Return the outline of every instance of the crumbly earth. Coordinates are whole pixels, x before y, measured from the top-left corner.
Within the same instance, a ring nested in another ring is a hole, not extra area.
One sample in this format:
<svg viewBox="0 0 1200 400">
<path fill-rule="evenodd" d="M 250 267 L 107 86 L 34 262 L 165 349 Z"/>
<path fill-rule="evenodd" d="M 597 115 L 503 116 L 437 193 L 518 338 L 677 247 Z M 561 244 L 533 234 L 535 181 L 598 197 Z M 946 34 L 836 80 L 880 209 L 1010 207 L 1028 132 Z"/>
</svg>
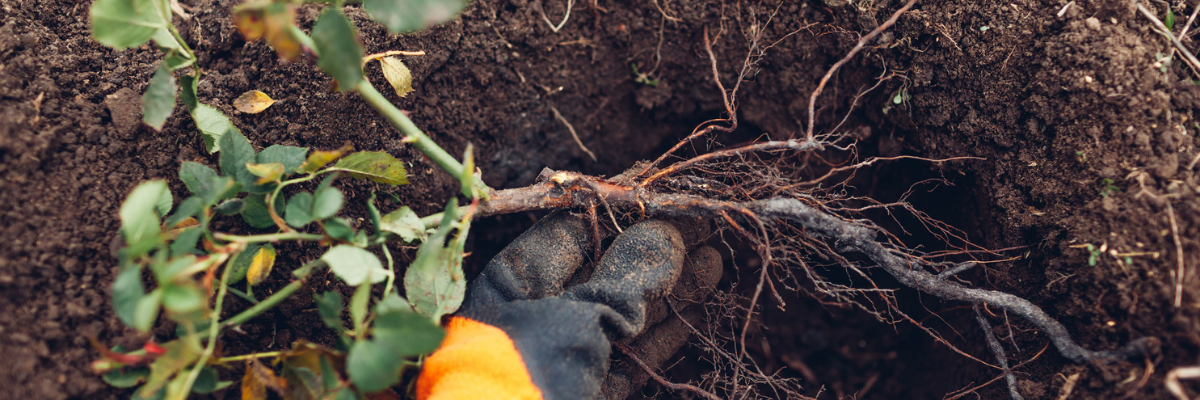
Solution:
<svg viewBox="0 0 1200 400">
<path fill-rule="evenodd" d="M 983 158 L 943 164 L 907 160 L 881 164 L 858 173 L 853 194 L 894 202 L 910 189 L 913 206 L 960 229 L 976 244 L 1002 251 L 962 277 L 974 284 L 1027 297 L 1056 317 L 1085 348 L 1108 349 L 1144 335 L 1161 339 L 1162 353 L 1132 361 L 1076 366 L 1046 347 L 1047 338 L 1022 321 L 992 318 L 1013 365 L 1037 357 L 1015 371 L 1025 398 L 1101 398 L 1168 399 L 1164 381 L 1168 370 L 1200 362 L 1200 205 L 1196 164 L 1200 89 L 1168 41 L 1126 2 L 1046 0 L 920 1 L 893 28 L 835 75 L 818 105 L 817 130 L 829 130 L 849 109 L 855 94 L 881 77 L 891 78 L 859 100 L 842 128 L 856 133 L 860 155 Z M 655 157 L 701 122 L 724 112 L 703 45 L 705 30 L 713 37 L 722 80 L 731 86 L 749 47 L 746 38 L 763 29 L 767 48 L 737 93 L 742 128 L 715 141 L 727 145 L 803 132 L 808 96 L 829 66 L 900 6 L 900 1 L 798 0 L 768 2 L 479 0 L 451 23 L 414 35 L 390 35 L 353 6 L 347 8 L 368 51 L 425 50 L 427 56 L 407 58 L 417 91 L 395 102 L 452 154 L 474 143 L 486 183 L 498 188 L 530 184 L 542 167 L 614 175 L 640 159 Z M 175 172 L 183 160 L 214 164 L 181 106 L 160 133 L 140 123 L 140 98 L 161 55 L 149 46 L 117 52 L 90 40 L 87 2 L 0 0 L 0 301 L 0 392 L 21 399 L 126 398 L 129 391 L 107 387 L 87 366 L 97 356 L 85 338 L 134 347 L 145 339 L 117 322 L 108 297 L 116 266 L 117 208 L 130 189 L 145 179 L 167 179 L 177 197 L 185 192 Z M 264 42 L 244 42 L 228 16 L 236 0 L 181 0 L 194 18 L 175 21 L 206 71 L 198 89 L 201 101 L 223 110 L 258 148 L 275 143 L 330 150 L 350 141 L 359 149 L 389 151 L 410 166 L 412 185 L 394 189 L 344 180 L 350 217 L 365 218 L 364 202 L 372 190 L 393 194 L 380 207 L 411 206 L 423 215 L 437 211 L 458 185 L 410 147 L 360 99 L 330 91 L 330 80 L 311 64 L 281 62 Z M 996 369 L 952 352 L 909 323 L 886 325 L 860 310 L 828 306 L 785 290 L 786 310 L 769 301 L 748 349 L 766 373 L 801 379 L 807 395 L 823 398 L 937 398 L 997 377 Z M 225 340 L 226 354 L 277 350 L 297 339 L 329 342 L 311 301 L 311 292 L 343 289 L 328 276 Z M 966 353 L 994 364 L 969 307 L 901 291 L 901 308 Z M 474 270 L 530 223 L 536 215 L 506 215 L 480 221 L 473 230 L 468 270 Z M 320 255 L 320 248 L 283 245 L 276 270 L 260 290 L 264 294 L 287 284 L 291 268 Z M 666 364 L 665 376 L 676 381 L 698 380 L 711 367 L 703 350 L 693 346 Z M 940 246 L 912 218 L 879 216 L 911 246 Z M 260 115 L 237 114 L 230 104 L 241 92 L 258 89 L 280 101 Z M 560 111 L 599 160 L 581 151 L 551 109 Z M 1177 243 L 1182 244 L 1182 302 L 1176 306 Z M 1008 397 L 1000 381 L 978 391 L 983 399 Z M 310 28 L 320 8 L 306 5 L 298 15 L 302 27 Z M 730 264 L 722 288 L 747 286 Z M 574 8 L 560 32 L 552 31 L 539 11 L 558 24 L 569 4 Z M 756 264 L 743 256 L 732 259 L 745 274 Z M 658 84 L 636 83 L 632 64 Z M 245 231 L 239 220 L 217 224 L 222 230 Z M 1176 33 L 1192 10 L 1177 8 Z M 1190 396 L 1200 392 L 1200 382 L 1183 382 Z M 642 394 L 668 396 L 664 390 L 650 385 Z M 1146 2 L 1157 15 L 1166 15 L 1163 4 Z M 378 69 L 367 67 L 372 81 L 384 82 Z M 952 185 L 924 185 L 929 178 L 943 178 Z M 166 339 L 174 327 L 162 325 L 155 334 Z M 1091 260 L 1086 244 L 1105 250 Z M 214 396 L 238 397 L 234 388 Z"/>
</svg>

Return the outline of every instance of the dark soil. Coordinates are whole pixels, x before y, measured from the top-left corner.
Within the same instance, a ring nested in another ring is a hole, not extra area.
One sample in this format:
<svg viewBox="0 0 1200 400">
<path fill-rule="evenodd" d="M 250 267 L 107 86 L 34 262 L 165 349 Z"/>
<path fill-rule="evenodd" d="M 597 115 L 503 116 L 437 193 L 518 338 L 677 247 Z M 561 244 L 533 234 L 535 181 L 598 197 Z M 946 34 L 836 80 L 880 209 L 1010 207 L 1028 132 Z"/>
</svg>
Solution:
<svg viewBox="0 0 1200 400">
<path fill-rule="evenodd" d="M 856 132 L 863 156 L 981 157 L 985 160 L 940 164 L 906 161 L 881 164 L 859 173 L 855 194 L 893 202 L 918 181 L 943 177 L 954 186 L 916 186 L 914 206 L 965 231 L 975 244 L 1005 250 L 999 260 L 964 275 L 972 284 L 1028 297 L 1058 319 L 1085 348 L 1112 349 L 1135 337 L 1154 336 L 1164 342 L 1149 378 L 1143 360 L 1076 366 L 1051 350 L 1015 371 L 1025 398 L 1059 398 L 1068 377 L 1079 374 L 1070 398 L 1169 399 L 1163 380 L 1168 370 L 1200 362 L 1200 205 L 1196 162 L 1200 91 L 1177 59 L 1162 69 L 1155 56 L 1170 54 L 1171 45 L 1124 2 L 1080 1 L 1053 0 L 977 1 L 922 0 L 880 39 L 839 72 L 819 102 L 818 130 L 829 129 L 848 111 L 853 95 L 882 75 L 892 79 L 860 100 L 844 129 Z M 801 29 L 765 52 L 739 94 L 742 130 L 717 139 L 725 145 L 803 132 L 808 96 L 829 66 L 900 6 L 899 1 L 660 2 L 671 21 L 651 2 L 580 1 L 562 30 L 554 34 L 537 11 L 539 2 L 555 23 L 564 15 L 566 1 L 488 0 L 475 2 L 453 23 L 415 35 L 391 36 L 352 6 L 347 11 L 361 29 L 367 51 L 425 50 L 428 56 L 408 58 L 417 91 L 397 102 L 440 144 L 456 155 L 472 142 L 488 185 L 499 188 L 529 185 L 544 166 L 612 176 L 638 160 L 655 157 L 702 122 L 724 112 L 703 47 L 704 29 L 718 36 L 715 49 L 724 81 L 731 85 L 747 51 L 746 36 L 762 28 L 769 43 Z M 145 340 L 116 320 L 108 295 L 116 270 L 117 208 L 137 182 L 166 178 L 177 196 L 185 192 L 175 175 L 182 161 L 213 163 L 181 106 L 160 133 L 140 123 L 140 98 L 161 55 L 149 46 L 117 53 L 90 40 L 86 2 L 0 0 L 0 302 L 0 397 L 25 399 L 124 398 L 129 393 L 106 386 L 87 366 L 97 356 L 85 339 L 130 346 Z M 388 151 L 410 165 L 412 185 L 395 189 L 344 181 L 351 217 L 366 216 L 362 204 L 373 189 L 395 194 L 400 201 L 383 203 L 385 211 L 407 204 L 423 215 L 435 211 L 457 190 L 457 183 L 400 141 L 401 136 L 358 98 L 329 91 L 330 80 L 309 63 L 282 63 L 264 42 L 245 43 L 228 17 L 234 0 L 184 0 L 195 18 L 177 23 L 207 73 L 199 85 L 200 100 L 224 110 L 259 149 L 275 143 L 330 150 L 350 141 L 359 149 Z M 786 312 L 769 302 L 750 351 L 766 372 L 799 379 L 809 395 L 821 398 L 935 398 L 991 380 L 999 371 L 953 352 L 910 324 L 887 325 L 856 309 L 825 306 L 801 294 L 788 294 Z M 311 293 L 338 287 L 325 279 L 314 279 L 310 289 L 250 323 L 224 343 L 227 354 L 283 349 L 296 339 L 329 341 L 311 304 Z M 968 354 L 994 363 L 969 307 L 902 292 L 904 309 Z M 477 268 L 537 216 L 507 215 L 478 222 L 468 269 Z M 1014 365 L 1034 357 L 1048 340 L 1024 321 L 992 319 Z M 319 255 L 319 249 L 285 246 L 263 293 L 286 285 L 292 268 Z M 667 378 L 693 381 L 711 368 L 704 352 L 693 346 L 668 363 Z M 260 115 L 236 114 L 232 99 L 255 88 L 280 101 Z M 1181 306 L 1174 306 L 1176 258 L 1175 231 L 1181 244 L 1186 272 Z M 566 127 L 555 119 L 550 107 L 557 108 L 600 159 L 594 162 L 574 144 Z M 888 225 L 913 232 L 906 243 L 939 248 L 910 219 Z M 655 87 L 636 83 L 631 62 L 661 81 Z M 979 391 L 982 398 L 1007 398 L 1000 381 Z M 1086 243 L 1130 257 L 1102 254 L 1090 266 Z M 308 5 L 300 13 L 301 27 L 310 27 L 319 9 Z M 744 256 L 735 259 L 743 275 L 755 267 Z M 246 229 L 231 219 L 219 229 Z M 738 276 L 730 264 L 724 288 Z M 1184 382 L 1192 396 L 1200 390 L 1197 382 Z M 373 81 L 383 82 L 379 70 L 367 68 Z M 667 393 L 650 386 L 645 395 Z M 1161 16 L 1163 5 L 1147 4 Z"/>
</svg>

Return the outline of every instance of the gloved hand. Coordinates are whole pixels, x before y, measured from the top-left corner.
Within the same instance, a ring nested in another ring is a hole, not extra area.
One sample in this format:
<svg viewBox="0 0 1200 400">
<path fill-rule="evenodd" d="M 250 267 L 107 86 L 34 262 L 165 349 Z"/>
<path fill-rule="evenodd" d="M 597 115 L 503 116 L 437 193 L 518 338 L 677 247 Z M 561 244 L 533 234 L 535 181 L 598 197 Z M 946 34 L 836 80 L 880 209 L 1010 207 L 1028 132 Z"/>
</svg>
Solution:
<svg viewBox="0 0 1200 400">
<path fill-rule="evenodd" d="M 529 398 L 556 399 L 624 398 L 645 383 L 646 376 L 637 365 L 620 364 L 609 374 L 611 341 L 630 342 L 634 348 L 654 349 L 641 357 L 647 364 L 658 366 L 688 338 L 679 320 L 671 316 L 663 298 L 674 289 L 678 296 L 691 301 L 699 300 L 721 278 L 721 259 L 714 249 L 704 246 L 687 255 L 687 243 L 696 243 L 707 237 L 707 222 L 683 224 L 683 233 L 673 223 L 656 219 L 638 223 L 617 236 L 593 271 L 580 271 L 593 242 L 589 225 L 582 219 L 566 213 L 556 213 L 543 219 L 494 257 L 482 273 L 470 286 L 461 313 L 450 321 L 442 346 L 427 359 L 417 384 L 417 399 Z M 577 272 L 584 283 L 565 287 Z"/>
</svg>

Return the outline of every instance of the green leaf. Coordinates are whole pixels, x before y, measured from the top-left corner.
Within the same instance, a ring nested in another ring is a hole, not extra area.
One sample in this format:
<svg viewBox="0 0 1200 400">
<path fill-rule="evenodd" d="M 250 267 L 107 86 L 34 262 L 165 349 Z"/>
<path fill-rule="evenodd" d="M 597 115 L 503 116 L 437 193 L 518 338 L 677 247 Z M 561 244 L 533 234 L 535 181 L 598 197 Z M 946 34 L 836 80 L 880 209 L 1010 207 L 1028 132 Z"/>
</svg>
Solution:
<svg viewBox="0 0 1200 400">
<path fill-rule="evenodd" d="M 336 80 L 340 91 L 346 91 L 355 89 L 363 77 L 362 65 L 363 51 L 356 34 L 355 28 L 349 19 L 336 7 L 328 7 L 319 17 L 312 30 L 312 38 L 320 55 L 317 63 L 325 72 Z"/>
<path fill-rule="evenodd" d="M 338 161 L 331 170 L 345 171 L 352 177 L 395 186 L 407 184 L 406 171 L 401 162 L 389 154 L 381 151 L 377 152 L 363 151 L 346 156 Z"/>
<path fill-rule="evenodd" d="M 349 241 L 353 241 L 355 232 L 351 226 L 349 221 L 342 218 L 330 218 L 324 221 L 324 228 L 327 235 L 333 238 L 349 242 Z"/>
<path fill-rule="evenodd" d="M 260 194 L 246 196 L 243 200 L 245 203 L 245 207 L 241 214 L 242 218 L 247 224 L 259 229 L 274 227 L 275 225 L 274 221 L 271 217 L 264 199 L 265 195 Z M 275 199 L 275 206 L 276 212 L 283 212 L 285 208 L 283 200 L 283 194 Z"/>
<path fill-rule="evenodd" d="M 286 211 L 284 217 L 287 224 L 295 228 L 302 228 L 315 220 L 312 214 L 313 196 L 307 192 L 299 192 L 287 201 Z"/>
<path fill-rule="evenodd" d="M 216 212 L 227 216 L 236 215 L 242 212 L 245 208 L 245 202 L 240 199 L 228 199 L 213 209 Z"/>
<path fill-rule="evenodd" d="M 250 266 L 253 261 L 254 257 L 263 245 L 262 243 L 249 243 L 245 249 L 233 256 L 229 263 L 230 272 L 229 279 L 230 284 L 239 282 L 245 278 Z"/>
<path fill-rule="evenodd" d="M 144 287 L 141 278 L 141 266 L 132 266 L 125 269 L 119 273 L 113 284 L 112 290 L 113 307 L 119 319 L 128 326 L 135 327 L 137 306 L 139 300 L 145 295 Z"/>
<path fill-rule="evenodd" d="M 211 188 L 209 185 L 214 177 L 218 176 L 217 172 L 206 165 L 190 161 L 182 163 L 179 174 L 180 179 L 192 194 L 197 196 L 204 197 Z"/>
<path fill-rule="evenodd" d="M 173 197 L 168 188 L 165 188 L 159 197 L 157 202 L 154 207 L 154 210 L 160 217 L 168 215 L 172 208 L 173 204 Z"/>
<path fill-rule="evenodd" d="M 386 313 L 378 313 L 373 324 L 374 340 L 387 343 L 396 352 L 399 357 L 407 358 L 430 353 L 438 348 L 445 335 L 444 330 L 429 319 L 411 311 L 397 311 Z"/>
<path fill-rule="evenodd" d="M 182 44 L 179 42 L 167 27 L 167 23 L 164 23 L 164 27 L 157 30 L 151 39 L 153 40 L 158 48 L 169 56 L 174 53 L 181 53 L 185 51 Z M 190 57 L 185 54 L 180 54 L 175 57 L 185 58 Z M 164 21 L 170 21 L 170 16 L 166 14 Z M 158 4 L 166 4 L 160 1 Z M 175 70 L 175 67 L 170 70 Z"/>
<path fill-rule="evenodd" d="M 376 304 L 375 311 L 378 314 L 384 314 L 396 312 L 414 312 L 414 311 L 410 303 L 398 294 L 394 292 L 388 294 Z"/>
<path fill-rule="evenodd" d="M 199 105 L 198 98 L 196 94 L 198 81 L 194 75 L 185 75 L 179 79 L 179 84 L 181 89 L 180 94 L 180 100 L 185 106 L 189 114 L 195 115 L 195 111 Z"/>
<path fill-rule="evenodd" d="M 314 295 L 314 301 L 317 305 L 319 314 L 325 324 L 329 327 L 340 333 L 344 329 L 341 318 L 343 304 L 343 299 L 340 293 L 335 291 L 332 291 L 321 294 Z"/>
<path fill-rule="evenodd" d="M 188 228 L 181 232 L 175 240 L 169 246 L 171 257 L 178 257 L 182 255 L 196 252 L 196 247 L 203 231 L 198 226 Z"/>
<path fill-rule="evenodd" d="M 383 281 L 391 272 L 384 269 L 379 259 L 373 254 L 363 249 L 348 245 L 336 245 L 320 257 L 338 277 L 351 286 L 357 286 L 365 282 L 376 283 Z"/>
<path fill-rule="evenodd" d="M 279 163 L 283 165 L 287 174 L 296 173 L 299 167 L 304 163 L 308 149 L 299 147 L 279 145 L 273 145 L 258 153 L 257 160 L 258 164 Z"/>
<path fill-rule="evenodd" d="M 195 63 L 196 59 L 187 54 L 184 50 L 173 50 L 168 52 L 164 60 L 164 65 L 171 71 L 173 71 L 190 66 Z"/>
<path fill-rule="evenodd" d="M 1166 18 L 1164 19 L 1164 23 L 1168 31 L 1172 31 L 1175 23 L 1175 16 L 1172 10 L 1168 7 L 1166 14 Z"/>
<path fill-rule="evenodd" d="M 444 23 L 454 18 L 469 2 L 465 0 L 408 0 L 404 1 L 390 0 L 363 0 L 363 6 L 369 14 L 373 20 L 383 25 L 393 33 L 405 33 L 425 29 L 433 25 Z"/>
<path fill-rule="evenodd" d="M 173 112 L 176 102 L 176 83 L 174 77 L 164 63 L 157 70 L 151 80 L 147 89 L 142 98 L 143 122 L 151 127 L 160 132 L 165 122 Z"/>
<path fill-rule="evenodd" d="M 426 239 L 427 235 L 425 226 L 420 217 L 407 206 L 402 206 L 401 208 L 390 213 L 382 217 L 380 227 L 382 231 L 390 232 L 399 236 L 405 241 L 411 243 L 420 240 L 422 241 Z"/>
<path fill-rule="evenodd" d="M 255 184 L 257 177 L 249 171 L 246 164 L 256 162 L 256 152 L 248 140 L 239 131 L 231 131 L 221 137 L 219 141 L 221 150 L 218 162 L 222 175 L 232 177 L 246 188 Z"/>
<path fill-rule="evenodd" d="M 217 371 L 211 367 L 203 367 L 200 371 L 192 387 L 192 391 L 199 394 L 207 394 L 219 389 L 218 386 L 219 377 Z"/>
<path fill-rule="evenodd" d="M 171 284 L 162 287 L 162 296 L 161 301 L 164 308 L 171 312 L 178 314 L 185 314 L 200 310 L 205 307 L 205 295 L 198 288 L 188 285 L 187 286 Z"/>
<path fill-rule="evenodd" d="M 195 196 L 191 196 L 181 202 L 179 206 L 173 214 L 165 220 L 164 225 L 169 229 L 174 227 L 181 222 L 189 218 L 197 215 L 201 210 L 203 206 L 201 199 Z"/>
<path fill-rule="evenodd" d="M 103 381 L 117 388 L 128 388 L 136 386 L 147 378 L 149 374 L 149 369 L 145 368 L 125 367 L 111 370 L 101 376 Z"/>
<path fill-rule="evenodd" d="M 352 323 L 357 333 L 364 329 L 364 325 L 367 315 L 367 310 L 371 295 L 371 284 L 360 284 L 356 289 L 350 301 L 349 308 Z"/>
<path fill-rule="evenodd" d="M 388 344 L 367 340 L 361 340 L 353 344 L 346 359 L 346 369 L 351 380 L 360 391 L 368 393 L 381 391 L 398 383 L 400 378 L 400 372 L 404 364 L 404 359 L 396 356 Z"/>
<path fill-rule="evenodd" d="M 228 132 L 232 131 L 241 133 L 222 112 L 211 106 L 203 104 L 197 104 L 192 114 L 194 120 L 203 137 L 207 150 L 211 153 L 218 153 L 221 149 L 220 142 L 220 138 Z"/>
<path fill-rule="evenodd" d="M 376 196 L 376 192 L 372 191 L 367 203 L 367 207 L 369 212 L 369 216 L 375 233 L 381 232 L 381 223 L 382 217 L 380 212 L 374 203 Z"/>
<path fill-rule="evenodd" d="M 140 332 L 145 333 L 152 327 L 158 315 L 163 288 L 159 288 L 138 299 L 133 316 L 132 326 Z"/>
<path fill-rule="evenodd" d="M 454 217 L 457 213 L 457 199 L 451 199 L 444 212 L 444 217 L 438 230 L 419 247 L 415 259 L 407 270 L 404 278 L 405 292 L 417 312 L 435 321 L 440 320 L 441 316 L 452 313 L 461 306 L 466 287 L 462 269 L 462 255 L 469 223 L 455 224 Z M 460 224 L 458 236 L 446 247 L 444 244 L 452 228 Z"/>
<path fill-rule="evenodd" d="M 187 255 L 173 259 L 162 265 L 151 265 L 157 282 L 161 285 L 165 285 L 171 281 L 182 271 L 195 264 L 197 259 L 194 256 Z"/>
<path fill-rule="evenodd" d="M 309 154 L 305 162 L 298 168 L 298 172 L 305 173 L 309 173 L 314 172 L 335 159 L 339 158 L 347 152 L 352 150 L 352 146 L 348 143 L 341 148 L 331 151 L 325 151 L 317 150 Z"/>
<path fill-rule="evenodd" d="M 344 196 L 338 189 L 331 187 L 324 187 L 319 189 L 315 192 L 312 204 L 311 215 L 313 219 L 320 220 L 332 217 L 341 209 L 344 201 Z"/>
<path fill-rule="evenodd" d="M 231 198 L 237 195 L 242 188 L 242 185 L 236 182 L 230 177 L 221 176 L 212 178 L 208 186 L 211 188 L 202 199 L 203 204 L 211 206 L 215 204 L 219 201 Z"/>
<path fill-rule="evenodd" d="M 134 393 L 130 396 L 130 400 L 161 400 L 165 399 L 166 395 L 166 390 L 161 390 L 161 388 L 156 388 L 155 391 L 147 396 L 143 396 L 142 394 L 144 386 L 134 391 Z"/>
<path fill-rule="evenodd" d="M 139 46 L 149 40 L 161 29 L 165 28 L 167 23 L 155 5 L 155 0 L 97 0 L 90 9 L 90 22 L 92 35 L 98 42 L 118 50 Z"/>
<path fill-rule="evenodd" d="M 142 245 L 143 241 L 150 242 L 157 241 L 160 232 L 159 217 L 155 214 L 155 210 L 164 192 L 169 195 L 169 190 L 163 180 L 153 180 L 139 184 L 126 198 L 122 205 L 119 213 L 122 224 L 121 231 L 126 243 L 131 247 Z M 129 254 L 130 257 L 137 257 L 145 252 L 139 252 L 139 254 Z"/>
</svg>

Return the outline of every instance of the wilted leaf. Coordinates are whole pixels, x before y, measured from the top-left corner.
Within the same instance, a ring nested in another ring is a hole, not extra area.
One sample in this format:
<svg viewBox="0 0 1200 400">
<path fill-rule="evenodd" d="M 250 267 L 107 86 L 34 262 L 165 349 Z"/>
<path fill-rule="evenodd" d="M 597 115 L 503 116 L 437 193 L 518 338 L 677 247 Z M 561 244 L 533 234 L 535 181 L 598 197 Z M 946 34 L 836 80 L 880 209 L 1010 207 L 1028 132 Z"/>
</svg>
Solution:
<svg viewBox="0 0 1200 400">
<path fill-rule="evenodd" d="M 235 283 L 245 279 L 252 263 L 260 250 L 263 246 L 263 243 L 248 243 L 246 248 L 239 252 L 230 259 L 228 266 L 230 268 L 229 283 Z"/>
<path fill-rule="evenodd" d="M 283 366 L 283 375 L 288 381 L 291 390 L 290 395 L 284 397 L 292 399 L 324 399 L 331 400 L 334 391 L 342 387 L 342 380 L 335 367 L 344 364 L 343 356 L 327 348 L 301 340 L 294 343 L 292 350 L 284 351 L 280 356 Z"/>
<path fill-rule="evenodd" d="M 203 104 L 198 104 L 192 114 L 198 129 L 201 131 L 207 150 L 211 153 L 218 153 L 221 149 L 220 144 L 220 138 L 230 131 L 240 132 L 222 112 L 211 106 Z"/>
<path fill-rule="evenodd" d="M 256 285 L 264 281 L 271 271 L 275 262 L 276 252 L 273 246 L 268 243 L 260 248 L 254 255 L 246 273 L 246 279 L 252 285 Z"/>
<path fill-rule="evenodd" d="M 379 60 L 383 74 L 398 96 L 402 98 L 413 91 L 413 80 L 411 72 L 407 66 L 399 59 L 394 57 L 385 57 Z"/>
<path fill-rule="evenodd" d="M 256 185 L 262 185 L 273 182 L 278 182 L 282 176 L 285 170 L 284 164 L 278 163 L 267 163 L 263 164 L 247 163 L 246 166 L 247 170 L 252 174 L 259 177 L 255 182 Z"/>
<path fill-rule="evenodd" d="M 457 199 L 451 199 L 444 212 L 444 217 L 438 230 L 418 248 L 416 257 L 406 272 L 404 279 L 405 291 L 416 311 L 434 321 L 440 320 L 441 316 L 452 313 L 461 306 L 466 287 L 462 269 L 463 248 L 468 231 L 469 222 L 463 223 L 456 237 L 450 243 L 446 243 L 451 230 L 457 225 L 454 219 L 457 214 Z"/>
<path fill-rule="evenodd" d="M 151 395 L 165 384 L 175 374 L 191 364 L 199 357 L 201 350 L 198 339 L 181 338 L 164 344 L 165 353 L 156 359 L 150 366 L 151 372 L 146 384 L 139 390 L 139 394 L 146 396 Z"/>
<path fill-rule="evenodd" d="M 284 218 L 287 224 L 295 228 L 301 228 L 311 223 L 314 219 L 312 215 L 312 203 L 313 199 L 311 194 L 307 192 L 300 192 L 288 200 Z"/>
<path fill-rule="evenodd" d="M 407 206 L 404 206 L 399 209 L 392 212 L 382 217 L 380 224 L 380 230 L 393 233 L 399 236 L 405 241 L 410 243 L 420 240 L 425 240 L 427 232 L 425 226 L 420 217 Z"/>
<path fill-rule="evenodd" d="M 139 46 L 152 38 L 157 31 L 166 27 L 167 22 L 154 4 L 155 0 L 97 0 L 90 9 L 90 22 L 92 35 L 98 42 L 118 50 Z"/>
<path fill-rule="evenodd" d="M 278 393 L 285 393 L 287 385 L 287 381 L 275 375 L 274 371 L 258 362 L 256 359 L 251 359 L 247 364 L 246 369 L 241 386 L 242 400 L 266 400 L 266 389 L 269 388 Z"/>
<path fill-rule="evenodd" d="M 266 26 L 264 21 L 263 8 L 270 4 L 270 1 L 265 1 L 255 0 L 246 2 L 237 6 L 233 10 L 234 22 L 239 32 L 248 43 L 263 38 L 266 33 Z"/>
<path fill-rule="evenodd" d="M 347 356 L 346 367 L 348 375 L 357 388 L 364 392 L 376 392 L 386 389 L 399 382 L 399 375 L 404 363 L 404 359 L 396 356 L 395 352 L 387 344 L 371 340 L 361 340 L 354 343 Z"/>
<path fill-rule="evenodd" d="M 113 306 L 119 319 L 128 326 L 134 327 L 136 321 L 135 317 L 137 310 L 138 301 L 145 295 L 144 287 L 141 278 L 141 270 L 140 266 L 130 266 L 123 270 L 118 275 L 113 284 L 112 291 Z"/>
<path fill-rule="evenodd" d="M 314 172 L 329 163 L 335 160 L 354 148 L 350 143 L 346 143 L 342 148 L 331 151 L 314 151 L 310 154 L 305 162 L 299 168 L 299 172 L 306 173 Z"/>
<path fill-rule="evenodd" d="M 305 161 L 305 157 L 309 149 L 299 147 L 280 145 L 272 145 L 257 154 L 257 162 L 261 164 L 278 163 L 284 166 L 285 172 L 289 174 L 297 172 L 297 170 Z"/>
<path fill-rule="evenodd" d="M 421 30 L 433 25 L 446 22 L 454 18 L 467 4 L 468 0 L 410 0 L 406 1 L 386 0 L 364 0 L 362 4 L 373 20 L 385 26 L 393 33 L 403 33 Z"/>
<path fill-rule="evenodd" d="M 384 269 L 379 259 L 373 254 L 363 249 L 347 245 L 336 245 L 320 257 L 338 277 L 351 286 L 357 286 L 365 282 L 376 283 L 383 281 L 391 272 Z"/>
<path fill-rule="evenodd" d="M 340 91 L 354 90 L 362 79 L 363 74 L 361 64 L 363 56 L 363 51 L 356 34 L 354 26 L 348 18 L 336 7 L 328 7 L 319 17 L 312 31 L 312 38 L 320 54 L 317 65 L 336 80 Z"/>
<path fill-rule="evenodd" d="M 160 132 L 165 122 L 173 112 L 176 102 L 176 84 L 175 79 L 164 63 L 156 71 L 149 84 L 142 98 L 143 122 Z"/>
<path fill-rule="evenodd" d="M 248 114 L 256 114 L 261 112 L 270 107 L 275 101 L 266 94 L 257 90 L 252 90 L 244 93 L 233 101 L 233 106 L 240 112 Z"/>
<path fill-rule="evenodd" d="M 330 169 L 344 171 L 352 177 L 395 186 L 408 183 L 406 176 L 407 172 L 401 162 L 386 152 L 378 151 L 363 151 L 348 155 L 341 159 Z"/>
</svg>

